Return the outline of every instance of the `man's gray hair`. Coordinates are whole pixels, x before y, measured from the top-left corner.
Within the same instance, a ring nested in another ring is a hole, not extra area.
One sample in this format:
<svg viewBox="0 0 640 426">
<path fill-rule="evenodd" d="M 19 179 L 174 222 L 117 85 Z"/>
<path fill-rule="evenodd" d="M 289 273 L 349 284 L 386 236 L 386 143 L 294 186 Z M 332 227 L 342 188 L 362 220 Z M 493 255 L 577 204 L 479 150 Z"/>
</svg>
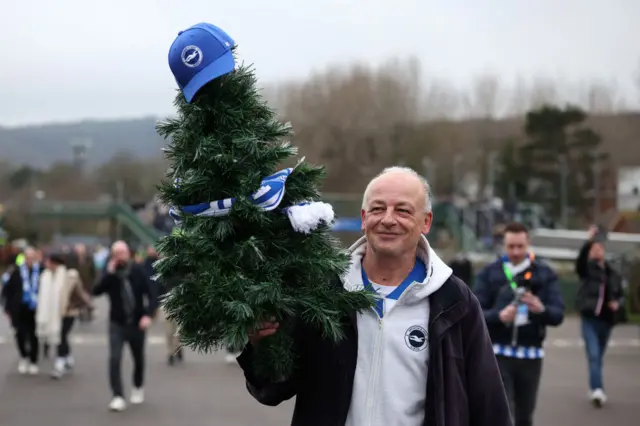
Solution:
<svg viewBox="0 0 640 426">
<path fill-rule="evenodd" d="M 365 209 L 369 194 L 371 185 L 377 178 L 389 173 L 404 173 L 416 177 L 423 185 L 425 196 L 425 201 L 424 212 L 429 214 L 432 210 L 431 191 L 430 186 L 426 178 L 425 178 L 410 167 L 398 166 L 393 166 L 386 168 L 371 180 L 367 186 L 364 192 L 362 204 L 362 208 Z"/>
</svg>

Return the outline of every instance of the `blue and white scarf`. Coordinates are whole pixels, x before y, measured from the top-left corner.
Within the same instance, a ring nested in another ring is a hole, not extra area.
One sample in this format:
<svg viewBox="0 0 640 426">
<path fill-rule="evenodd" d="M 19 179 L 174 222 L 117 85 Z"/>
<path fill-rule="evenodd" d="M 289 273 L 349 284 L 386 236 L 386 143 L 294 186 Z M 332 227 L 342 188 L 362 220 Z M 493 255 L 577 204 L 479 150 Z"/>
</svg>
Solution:
<svg viewBox="0 0 640 426">
<path fill-rule="evenodd" d="M 23 292 L 22 303 L 28 306 L 31 310 L 35 310 L 37 306 L 37 298 L 40 274 L 40 266 L 37 262 L 32 265 L 32 269 L 31 276 L 29 276 L 29 269 L 26 263 L 20 264 L 20 272 L 22 280 L 22 286 Z"/>
<path fill-rule="evenodd" d="M 295 231 L 305 233 L 309 233 L 315 229 L 322 223 L 331 224 L 334 219 L 334 213 L 331 205 L 321 202 L 304 202 L 284 209 Z M 272 211 L 279 206 L 284 196 L 286 180 L 298 165 L 302 163 L 304 158 L 297 163 L 296 167 L 283 169 L 263 179 L 260 188 L 249 196 L 252 203 L 264 211 Z M 177 225 L 181 225 L 184 214 L 201 217 L 219 217 L 228 215 L 236 201 L 236 197 L 185 206 L 180 208 L 170 207 L 169 214 Z M 175 186 L 179 185 L 179 179 L 176 179 Z"/>
<path fill-rule="evenodd" d="M 270 211 L 278 207 L 284 196 L 286 180 L 294 169 L 292 168 L 287 168 L 265 178 L 261 182 L 261 187 L 250 196 L 250 200 L 257 206 L 265 211 Z M 172 207 L 169 212 L 170 216 L 179 224 L 182 214 L 199 216 L 216 217 L 228 215 L 232 207 L 236 203 L 236 198 L 226 198 L 228 199 L 218 200 L 211 202 L 205 202 L 193 205 L 184 206 L 179 210 Z"/>
</svg>

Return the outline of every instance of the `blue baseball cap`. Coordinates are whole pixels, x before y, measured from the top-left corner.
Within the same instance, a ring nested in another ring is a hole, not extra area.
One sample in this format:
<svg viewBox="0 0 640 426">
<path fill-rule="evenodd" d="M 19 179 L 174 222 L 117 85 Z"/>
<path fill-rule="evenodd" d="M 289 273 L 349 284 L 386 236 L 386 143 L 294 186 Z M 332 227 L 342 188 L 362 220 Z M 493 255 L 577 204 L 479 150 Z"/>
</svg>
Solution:
<svg viewBox="0 0 640 426">
<path fill-rule="evenodd" d="M 235 43 L 233 39 L 221 29 L 211 24 L 205 23 L 200 23 L 180 32 L 170 48 L 168 59 L 170 68 L 178 85 L 182 91 L 187 102 L 191 102 L 198 91 L 209 82 L 225 74 L 232 72 L 235 68 L 235 61 L 231 50 Z"/>
</svg>

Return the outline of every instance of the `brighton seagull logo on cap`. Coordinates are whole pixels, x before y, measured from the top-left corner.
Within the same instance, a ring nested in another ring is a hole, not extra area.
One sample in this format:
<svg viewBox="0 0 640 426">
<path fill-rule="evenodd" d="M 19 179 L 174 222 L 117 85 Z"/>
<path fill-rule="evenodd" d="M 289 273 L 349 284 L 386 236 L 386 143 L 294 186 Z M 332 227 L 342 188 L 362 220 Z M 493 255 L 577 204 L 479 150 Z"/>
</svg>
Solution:
<svg viewBox="0 0 640 426">
<path fill-rule="evenodd" d="M 185 47 L 182 51 L 181 56 L 182 62 L 188 67 L 193 68 L 199 66 L 202 62 L 203 58 L 203 54 L 201 49 L 194 45 L 190 45 Z"/>
</svg>

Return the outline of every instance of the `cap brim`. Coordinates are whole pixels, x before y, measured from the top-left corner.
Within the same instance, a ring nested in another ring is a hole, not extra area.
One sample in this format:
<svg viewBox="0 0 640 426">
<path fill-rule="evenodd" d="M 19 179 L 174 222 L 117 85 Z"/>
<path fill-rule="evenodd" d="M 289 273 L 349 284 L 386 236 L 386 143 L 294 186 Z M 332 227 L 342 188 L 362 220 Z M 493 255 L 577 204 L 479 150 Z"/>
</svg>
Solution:
<svg viewBox="0 0 640 426">
<path fill-rule="evenodd" d="M 225 74 L 232 72 L 235 68 L 235 60 L 232 52 L 228 51 L 199 72 L 191 80 L 182 90 L 187 102 L 191 102 L 199 90 L 211 81 Z"/>
</svg>

